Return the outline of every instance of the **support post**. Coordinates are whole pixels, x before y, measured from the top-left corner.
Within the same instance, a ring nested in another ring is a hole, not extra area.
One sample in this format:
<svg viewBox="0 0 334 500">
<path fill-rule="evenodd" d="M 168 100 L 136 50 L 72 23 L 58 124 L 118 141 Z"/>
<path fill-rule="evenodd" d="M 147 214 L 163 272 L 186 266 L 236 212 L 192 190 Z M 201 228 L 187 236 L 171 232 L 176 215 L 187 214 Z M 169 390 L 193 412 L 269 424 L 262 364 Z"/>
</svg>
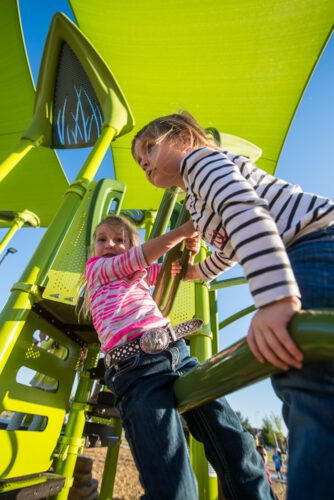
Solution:
<svg viewBox="0 0 334 500">
<path fill-rule="evenodd" d="M 212 336 L 210 322 L 210 308 L 209 289 L 202 283 L 195 283 L 195 316 L 201 318 L 204 322 L 202 330 L 196 335 L 191 337 L 190 344 L 191 354 L 196 357 L 201 363 L 211 357 L 212 353 Z M 190 437 L 190 448 L 192 465 L 198 481 L 199 495 L 200 500 L 216 500 L 218 496 L 217 476 L 205 456 L 204 448 L 202 444 Z M 202 261 L 206 256 L 206 251 L 203 243 L 198 258 Z"/>
<path fill-rule="evenodd" d="M 72 485 L 74 470 L 78 454 L 82 452 L 84 444 L 84 440 L 82 436 L 86 420 L 85 415 L 88 408 L 88 401 L 91 393 L 94 380 L 90 378 L 88 370 L 96 367 L 100 350 L 100 344 L 89 344 L 86 359 L 84 363 L 84 369 L 81 373 L 75 396 L 70 409 L 69 417 L 64 436 L 61 436 L 58 443 L 59 449 L 56 460 L 54 469 L 55 473 L 65 477 L 65 483 L 64 487 L 52 500 L 66 500 Z"/>
<path fill-rule="evenodd" d="M 116 429 L 116 434 L 119 438 L 119 442 L 117 446 L 109 447 L 107 452 L 102 480 L 100 493 L 99 500 L 113 500 L 113 495 L 114 485 L 116 476 L 118 459 L 121 441 L 122 427 L 122 423 L 120 418 L 116 419 L 116 418 L 111 420 Z"/>
</svg>

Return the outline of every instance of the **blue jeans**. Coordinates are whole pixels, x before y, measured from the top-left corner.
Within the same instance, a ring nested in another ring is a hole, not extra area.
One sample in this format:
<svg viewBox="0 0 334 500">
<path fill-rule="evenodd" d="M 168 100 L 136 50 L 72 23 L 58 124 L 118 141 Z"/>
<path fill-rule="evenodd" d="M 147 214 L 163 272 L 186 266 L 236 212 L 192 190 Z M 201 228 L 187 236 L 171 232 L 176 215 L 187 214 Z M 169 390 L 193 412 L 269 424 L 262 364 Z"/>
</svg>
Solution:
<svg viewBox="0 0 334 500">
<path fill-rule="evenodd" d="M 278 374 L 272 378 L 274 389 L 283 402 L 283 415 L 289 431 L 288 496 L 288 500 L 302 499 L 307 500 L 334 500 L 333 466 L 334 452 L 334 362 L 306 364 L 301 370 L 292 369 L 285 373 Z M 303 309 L 310 309 L 334 307 L 334 226 L 307 235 L 288 249 L 288 253 L 293 270 L 301 292 Z"/>
<path fill-rule="evenodd" d="M 187 443 L 184 434 L 180 416 L 175 407 L 173 384 L 179 376 L 198 365 L 198 360 L 190 356 L 185 341 L 179 340 L 162 353 L 152 356 L 142 353 L 120 363 L 117 370 L 110 368 L 106 375 L 106 381 L 109 387 L 116 396 L 116 405 L 120 412 L 126 436 L 140 475 L 140 479 L 145 490 L 145 499 L 164 500 L 198 500 L 198 495 L 196 482 L 191 468 Z M 263 500 L 273 498 L 262 460 L 255 447 L 254 439 L 242 426 L 239 419 L 228 404 L 224 397 L 183 414 L 190 431 L 195 438 L 203 443 L 208 460 L 215 469 L 221 481 L 223 490 L 227 499 L 251 500 Z"/>
</svg>

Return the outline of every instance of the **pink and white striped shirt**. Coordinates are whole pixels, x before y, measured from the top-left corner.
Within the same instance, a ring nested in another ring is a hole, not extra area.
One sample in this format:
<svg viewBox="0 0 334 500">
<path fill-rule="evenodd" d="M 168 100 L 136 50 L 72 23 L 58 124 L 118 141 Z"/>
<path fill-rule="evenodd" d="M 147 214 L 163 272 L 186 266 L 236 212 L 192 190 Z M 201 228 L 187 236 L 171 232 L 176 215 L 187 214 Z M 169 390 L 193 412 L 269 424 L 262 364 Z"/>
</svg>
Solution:
<svg viewBox="0 0 334 500">
<path fill-rule="evenodd" d="M 150 329 L 169 325 L 169 319 L 163 317 L 157 305 L 150 295 L 150 286 L 154 285 L 159 274 L 160 264 L 154 263 L 148 267 L 141 246 L 132 248 L 124 253 L 117 256 L 108 258 L 102 257 L 93 257 L 86 262 L 85 276 L 87 280 L 88 294 L 92 319 L 104 352 L 112 348 L 130 341 L 139 336 L 144 332 Z"/>
</svg>

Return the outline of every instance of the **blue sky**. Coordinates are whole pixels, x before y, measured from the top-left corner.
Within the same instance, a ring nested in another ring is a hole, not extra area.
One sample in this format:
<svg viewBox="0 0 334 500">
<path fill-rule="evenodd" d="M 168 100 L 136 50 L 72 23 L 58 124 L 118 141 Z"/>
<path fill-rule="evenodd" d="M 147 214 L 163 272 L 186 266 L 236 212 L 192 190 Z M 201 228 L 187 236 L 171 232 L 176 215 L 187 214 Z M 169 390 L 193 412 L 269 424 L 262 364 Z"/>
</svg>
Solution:
<svg viewBox="0 0 334 500">
<path fill-rule="evenodd" d="M 312 77 L 291 127 L 276 171 L 276 175 L 301 185 L 304 190 L 334 197 L 334 171 L 332 153 L 334 138 L 334 37 L 332 37 Z M 34 78 L 36 82 L 44 42 L 52 16 L 55 11 L 62 11 L 73 19 L 67 0 L 48 1 L 42 0 L 21 0 L 21 15 L 27 50 Z M 21 274 L 45 231 L 41 229 L 24 229 L 15 235 L 10 244 L 19 251 L 15 254 L 7 256 L 0 268 L 0 308 L 5 304 L 12 284 L 19 280 Z M 280 415 L 281 404 L 274 394 L 269 381 L 265 381 L 228 396 L 231 406 L 249 418 L 253 425 L 259 426 L 263 417 L 272 413 Z M 246 284 L 219 293 L 219 307 L 221 319 L 253 303 Z M 250 317 L 242 319 L 225 329 L 220 336 L 220 347 L 223 349 L 246 334 Z M 73 179 L 78 170 L 77 163 L 82 164 L 82 151 L 63 152 L 59 154 L 64 169 L 69 179 Z M 97 177 L 113 177 L 113 172 L 110 163 L 110 157 L 106 157 Z M 240 269 L 235 268 L 223 277 L 240 276 Z M 0 239 L 4 237 L 5 231 L 0 229 Z"/>
</svg>

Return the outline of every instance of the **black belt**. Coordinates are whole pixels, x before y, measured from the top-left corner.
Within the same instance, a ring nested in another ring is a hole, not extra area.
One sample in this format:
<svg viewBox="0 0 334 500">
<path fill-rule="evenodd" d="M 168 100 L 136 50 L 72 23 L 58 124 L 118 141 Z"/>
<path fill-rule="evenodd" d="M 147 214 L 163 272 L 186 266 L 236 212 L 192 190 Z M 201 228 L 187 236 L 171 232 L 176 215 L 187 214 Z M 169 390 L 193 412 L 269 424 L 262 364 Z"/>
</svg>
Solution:
<svg viewBox="0 0 334 500">
<path fill-rule="evenodd" d="M 108 351 L 105 356 L 104 361 L 107 368 L 117 364 L 122 361 L 136 354 L 141 351 L 152 355 L 157 354 L 167 349 L 170 343 L 174 342 L 199 330 L 203 323 L 203 321 L 198 319 L 193 319 L 171 327 L 157 328 L 146 331 L 138 338 L 123 345 L 118 346 Z"/>
</svg>

